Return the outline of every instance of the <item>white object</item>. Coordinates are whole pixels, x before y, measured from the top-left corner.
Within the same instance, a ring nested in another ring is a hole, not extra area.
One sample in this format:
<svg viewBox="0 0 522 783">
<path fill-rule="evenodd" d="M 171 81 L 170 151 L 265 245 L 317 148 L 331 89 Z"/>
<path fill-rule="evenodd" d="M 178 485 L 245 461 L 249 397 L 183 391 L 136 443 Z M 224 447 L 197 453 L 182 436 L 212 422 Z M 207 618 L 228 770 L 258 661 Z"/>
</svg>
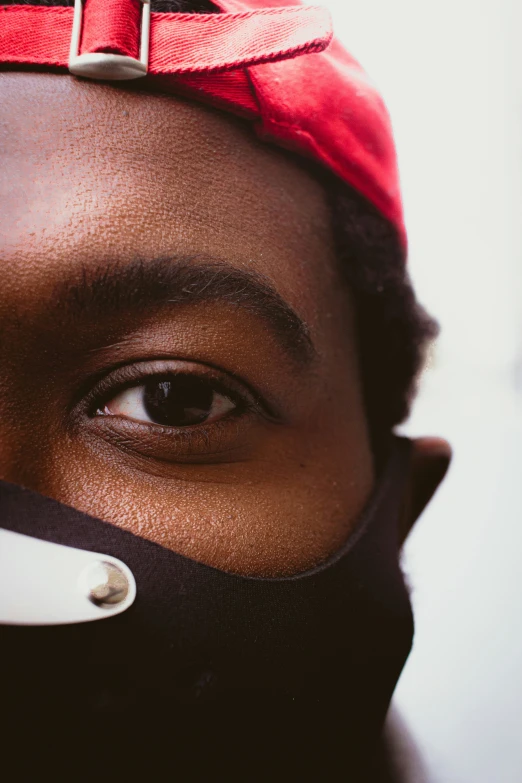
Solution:
<svg viewBox="0 0 522 783">
<path fill-rule="evenodd" d="M 131 606 L 136 596 L 136 584 L 133 574 L 124 563 L 113 557 L 45 541 L 8 530 L 0 529 L 0 624 L 29 625 L 58 625 L 85 622 L 107 618 L 121 613 Z"/>
</svg>

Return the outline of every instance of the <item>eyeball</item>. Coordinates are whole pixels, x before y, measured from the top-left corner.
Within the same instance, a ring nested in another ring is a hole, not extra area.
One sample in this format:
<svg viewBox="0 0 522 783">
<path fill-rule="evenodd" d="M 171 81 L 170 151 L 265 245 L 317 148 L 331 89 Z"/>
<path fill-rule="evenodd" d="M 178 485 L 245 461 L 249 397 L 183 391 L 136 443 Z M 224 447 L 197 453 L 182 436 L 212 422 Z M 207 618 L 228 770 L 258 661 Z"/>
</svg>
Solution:
<svg viewBox="0 0 522 783">
<path fill-rule="evenodd" d="M 127 388 L 104 405 L 98 414 L 124 417 L 141 422 L 176 428 L 187 427 L 217 420 L 237 408 L 237 404 L 223 392 L 216 389 L 215 385 L 207 379 L 186 375 L 173 375 L 166 377 L 148 379 L 144 383 Z"/>
</svg>

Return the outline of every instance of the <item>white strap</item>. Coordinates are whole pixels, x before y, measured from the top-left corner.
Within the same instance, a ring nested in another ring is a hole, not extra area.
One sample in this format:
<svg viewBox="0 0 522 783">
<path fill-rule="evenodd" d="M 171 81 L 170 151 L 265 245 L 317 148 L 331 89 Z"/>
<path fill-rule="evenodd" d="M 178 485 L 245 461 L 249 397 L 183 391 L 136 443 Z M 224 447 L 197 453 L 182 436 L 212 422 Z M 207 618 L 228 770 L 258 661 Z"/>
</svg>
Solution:
<svg viewBox="0 0 522 783">
<path fill-rule="evenodd" d="M 113 557 L 44 541 L 0 528 L 0 624 L 31 625 L 56 625 L 78 623 L 107 618 L 125 611 L 134 601 L 136 594 L 136 584 L 132 572 L 123 562 Z"/>
</svg>

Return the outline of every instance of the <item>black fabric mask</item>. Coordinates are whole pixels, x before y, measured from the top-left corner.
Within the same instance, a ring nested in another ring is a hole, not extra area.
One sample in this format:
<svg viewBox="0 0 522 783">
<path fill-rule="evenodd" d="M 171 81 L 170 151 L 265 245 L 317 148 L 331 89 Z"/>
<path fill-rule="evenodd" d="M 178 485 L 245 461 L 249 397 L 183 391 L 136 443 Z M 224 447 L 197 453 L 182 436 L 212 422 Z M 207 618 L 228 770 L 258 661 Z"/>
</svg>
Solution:
<svg viewBox="0 0 522 783">
<path fill-rule="evenodd" d="M 102 621 L 51 627 L 1 626 L 0 631 L 2 666 L 2 711 L 9 719 L 8 745 L 17 748 L 17 765 L 30 758 L 43 773 L 50 762 L 56 779 L 57 764 L 72 764 L 69 780 L 81 779 L 77 772 L 91 763 L 116 781 L 132 779 L 141 767 L 149 780 L 345 780 L 354 782 L 377 779 L 378 742 L 391 696 L 411 647 L 413 631 L 412 611 L 398 560 L 398 526 L 410 456 L 410 441 L 395 437 L 373 496 L 350 538 L 339 552 L 315 569 L 293 577 L 274 579 L 251 578 L 232 575 L 193 561 L 125 531 L 19 487 L 0 482 L 0 526 L 44 540 L 111 555 L 127 564 L 135 576 L 138 591 L 135 604 L 121 615 Z"/>
</svg>

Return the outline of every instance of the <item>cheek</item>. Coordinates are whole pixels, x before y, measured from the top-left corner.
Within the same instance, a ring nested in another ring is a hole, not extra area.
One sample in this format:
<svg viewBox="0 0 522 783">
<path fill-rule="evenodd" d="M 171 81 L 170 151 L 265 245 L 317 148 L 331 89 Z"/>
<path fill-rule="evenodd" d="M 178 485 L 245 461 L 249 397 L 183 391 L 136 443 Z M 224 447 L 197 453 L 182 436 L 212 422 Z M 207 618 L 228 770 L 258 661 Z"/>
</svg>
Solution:
<svg viewBox="0 0 522 783">
<path fill-rule="evenodd" d="M 352 437 L 334 438 L 323 431 L 322 437 L 302 438 L 291 432 L 280 438 L 276 448 L 269 446 L 251 462 L 219 465 L 170 466 L 159 472 L 149 472 L 114 453 L 108 445 L 56 441 L 44 460 L 28 470 L 31 488 L 189 557 L 226 571 L 259 576 L 274 576 L 300 572 L 315 565 L 340 547 L 353 528 L 372 488 L 373 478 L 370 455 Z"/>
<path fill-rule="evenodd" d="M 31 386 L 30 379 L 7 394 L 0 389 L 1 426 L 0 449 L 0 477 L 27 487 L 196 560 L 227 571 L 260 576 L 274 576 L 305 571 L 338 549 L 353 529 L 373 487 L 373 466 L 353 357 L 346 358 L 346 340 L 342 351 L 332 336 L 328 335 L 332 353 L 329 362 L 332 371 L 324 373 L 325 387 L 298 425 L 279 427 L 257 441 L 251 455 L 239 462 L 216 465 L 164 465 L 153 459 L 146 464 L 98 438 L 69 435 L 63 426 L 56 398 L 61 399 L 52 385 Z"/>
</svg>

